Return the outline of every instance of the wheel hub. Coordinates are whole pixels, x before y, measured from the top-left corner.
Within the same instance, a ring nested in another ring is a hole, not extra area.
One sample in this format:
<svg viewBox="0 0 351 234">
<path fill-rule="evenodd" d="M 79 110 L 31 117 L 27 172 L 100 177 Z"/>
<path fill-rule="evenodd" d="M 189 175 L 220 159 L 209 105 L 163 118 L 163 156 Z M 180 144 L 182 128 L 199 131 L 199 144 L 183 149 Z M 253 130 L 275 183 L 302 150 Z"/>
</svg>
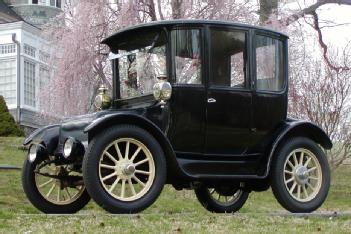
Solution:
<svg viewBox="0 0 351 234">
<path fill-rule="evenodd" d="M 297 182 L 302 185 L 307 184 L 308 180 L 308 169 L 304 166 L 299 165 L 299 166 L 296 167 L 294 171 L 294 175 L 296 179 Z"/>
<path fill-rule="evenodd" d="M 132 164 L 127 164 L 124 166 L 123 173 L 126 175 L 133 175 L 135 171 L 135 166 Z"/>
</svg>

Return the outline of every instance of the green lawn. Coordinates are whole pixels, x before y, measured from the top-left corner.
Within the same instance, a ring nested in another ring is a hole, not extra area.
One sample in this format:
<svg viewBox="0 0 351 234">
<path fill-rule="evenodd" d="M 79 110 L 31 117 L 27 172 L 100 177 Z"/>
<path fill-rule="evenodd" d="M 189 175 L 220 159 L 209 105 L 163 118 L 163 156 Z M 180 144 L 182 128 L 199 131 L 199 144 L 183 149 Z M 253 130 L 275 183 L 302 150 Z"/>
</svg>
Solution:
<svg viewBox="0 0 351 234">
<path fill-rule="evenodd" d="M 316 216 L 302 217 L 293 217 L 276 202 L 271 191 L 259 193 L 251 193 L 248 201 L 239 213 L 223 215 L 209 213 L 199 205 L 192 191 L 176 191 L 170 186 L 166 186 L 156 203 L 142 213 L 135 215 L 110 215 L 91 202 L 87 207 L 76 215 L 44 215 L 37 211 L 27 200 L 22 190 L 19 171 L 0 170 L 0 233 L 79 233 L 83 232 L 92 233 L 102 232 L 109 233 L 146 233 L 164 232 L 185 233 L 232 233 L 236 232 L 263 233 L 273 232 L 294 233 L 309 232 L 322 233 L 351 233 L 351 215 L 345 215 L 334 217 L 320 217 Z M 351 166 L 343 166 L 333 173 L 331 189 L 327 201 L 316 213 L 324 211 L 335 212 L 351 212 Z M 17 148 L 21 145 L 21 138 L 0 138 L 0 164 L 8 164 L 21 166 L 25 153 Z"/>
</svg>

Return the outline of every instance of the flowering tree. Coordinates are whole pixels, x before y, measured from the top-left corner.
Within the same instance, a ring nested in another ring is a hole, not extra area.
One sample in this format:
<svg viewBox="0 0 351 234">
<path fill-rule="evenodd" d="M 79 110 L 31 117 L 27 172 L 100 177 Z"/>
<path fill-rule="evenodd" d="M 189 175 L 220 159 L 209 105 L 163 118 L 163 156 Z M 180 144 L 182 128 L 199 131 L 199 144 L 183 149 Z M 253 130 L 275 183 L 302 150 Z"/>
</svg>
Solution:
<svg viewBox="0 0 351 234">
<path fill-rule="evenodd" d="M 340 4 L 351 5 L 351 0 L 317 0 L 308 5 L 292 10 L 276 0 L 271 1 L 265 0 L 256 1 L 250 0 L 122 0 L 71 0 L 66 2 L 64 13 L 57 17 L 43 32 L 51 43 L 53 50 L 51 63 L 55 69 L 51 80 L 45 89 L 40 100 L 43 112 L 51 114 L 55 113 L 59 116 L 66 116 L 86 113 L 92 111 L 91 104 L 100 83 L 111 87 L 111 71 L 107 57 L 108 49 L 100 43 L 102 39 L 119 29 L 127 26 L 150 21 L 185 18 L 202 19 L 217 19 L 264 25 L 284 31 L 290 35 L 290 70 L 291 76 L 290 83 L 290 105 L 289 109 L 292 114 L 314 121 L 328 131 L 334 141 L 344 144 L 335 155 L 343 151 L 351 152 L 347 139 L 351 130 L 348 126 L 344 125 L 348 110 L 347 101 L 349 96 L 341 93 L 349 93 L 347 77 L 349 76 L 349 55 L 344 48 L 344 53 L 335 53 L 331 55 L 331 49 L 324 40 L 318 9 L 326 4 Z M 318 41 L 319 48 L 313 48 L 314 52 L 320 53 L 320 57 L 307 56 L 311 52 L 305 42 L 310 40 Z M 329 118 L 316 118 L 326 110 L 321 103 L 333 106 L 329 111 Z M 328 102 L 320 102 L 317 97 L 320 92 Z M 311 38 L 306 32 L 306 28 L 312 29 L 314 34 Z M 334 93 L 329 93 L 325 87 L 333 87 Z M 330 156 L 331 160 L 339 164 L 342 160 L 334 160 L 335 156 Z M 336 92 L 340 92 L 334 98 L 327 97 Z M 335 114 L 336 109 L 340 110 L 340 114 Z M 328 26 L 333 26 L 332 22 L 328 22 Z M 308 92 L 312 89 L 317 93 Z"/>
</svg>

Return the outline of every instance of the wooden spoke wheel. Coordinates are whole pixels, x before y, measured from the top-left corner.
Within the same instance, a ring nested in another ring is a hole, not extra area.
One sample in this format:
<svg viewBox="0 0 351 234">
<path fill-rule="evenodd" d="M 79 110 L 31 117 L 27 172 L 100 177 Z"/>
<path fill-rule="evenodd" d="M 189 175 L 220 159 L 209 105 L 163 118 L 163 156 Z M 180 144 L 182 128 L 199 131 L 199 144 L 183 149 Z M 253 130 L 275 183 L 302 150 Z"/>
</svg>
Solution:
<svg viewBox="0 0 351 234">
<path fill-rule="evenodd" d="M 327 196 L 330 184 L 330 171 L 327 159 L 324 153 L 316 143 L 308 138 L 300 137 L 296 137 L 287 140 L 278 148 L 273 159 L 270 174 L 271 184 L 272 190 L 277 200 L 283 207 L 292 212 L 304 213 L 314 211 L 322 205 Z"/>
<path fill-rule="evenodd" d="M 147 208 L 155 201 L 161 192 L 166 179 L 166 163 L 164 153 L 160 145 L 152 135 L 143 129 L 132 125 L 118 125 L 107 129 L 94 137 L 89 144 L 89 148 L 83 160 L 83 176 L 85 184 L 89 193 L 96 203 L 111 213 L 135 213 Z"/>
<path fill-rule="evenodd" d="M 24 191 L 28 199 L 36 208 L 45 213 L 54 214 L 69 214 L 77 212 L 81 209 L 90 201 L 90 197 L 85 188 L 83 182 L 81 173 L 71 170 L 69 165 L 56 165 L 52 162 L 44 161 L 35 161 L 32 163 L 27 160 L 26 159 L 22 171 L 22 183 Z"/>
</svg>

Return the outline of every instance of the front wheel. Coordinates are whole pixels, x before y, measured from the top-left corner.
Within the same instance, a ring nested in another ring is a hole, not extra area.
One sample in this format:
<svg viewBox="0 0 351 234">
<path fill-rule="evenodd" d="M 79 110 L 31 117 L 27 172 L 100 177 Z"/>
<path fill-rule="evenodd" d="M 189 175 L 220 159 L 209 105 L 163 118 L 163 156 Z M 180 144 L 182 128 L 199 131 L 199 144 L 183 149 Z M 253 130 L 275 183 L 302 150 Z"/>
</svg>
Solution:
<svg viewBox="0 0 351 234">
<path fill-rule="evenodd" d="M 106 130 L 94 137 L 90 144 L 88 151 L 83 160 L 83 177 L 89 193 L 96 203 L 106 210 L 112 213 L 135 213 L 141 211 L 149 206 L 154 202 L 161 192 L 166 179 L 166 164 L 164 154 L 161 147 L 154 137 L 144 130 L 136 126 L 128 125 L 119 125 Z"/>
<path fill-rule="evenodd" d="M 330 184 L 330 171 L 328 162 L 326 156 L 317 144 L 308 138 L 301 137 L 297 137 L 288 140 L 278 150 L 272 163 L 271 174 L 271 187 L 276 198 L 283 207 L 292 212 L 302 213 L 311 212 L 319 208 L 327 197 Z"/>
<path fill-rule="evenodd" d="M 210 188 L 204 185 L 195 188 L 195 193 L 197 198 L 203 207 L 209 211 L 219 213 L 233 213 L 237 211 L 242 208 L 248 198 L 249 193 L 239 188 L 227 189 L 229 188 Z"/>
<path fill-rule="evenodd" d="M 30 163 L 27 158 L 23 166 L 22 177 L 22 183 L 25 194 L 30 201 L 36 208 L 45 213 L 52 214 L 69 214 L 77 212 L 81 209 L 90 201 L 90 197 L 85 188 L 81 173 L 71 169 L 69 165 L 56 165 L 48 159 L 41 162 L 37 161 Z"/>
</svg>

